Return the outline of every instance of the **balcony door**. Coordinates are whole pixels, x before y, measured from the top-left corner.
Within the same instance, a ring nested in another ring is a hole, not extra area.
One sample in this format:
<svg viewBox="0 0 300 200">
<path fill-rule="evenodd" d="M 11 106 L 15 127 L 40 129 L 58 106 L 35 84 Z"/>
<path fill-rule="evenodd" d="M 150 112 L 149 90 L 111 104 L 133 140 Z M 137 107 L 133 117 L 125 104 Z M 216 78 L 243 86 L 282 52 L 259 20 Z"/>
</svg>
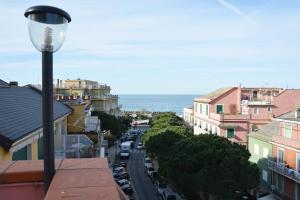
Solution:
<svg viewBox="0 0 300 200">
<path fill-rule="evenodd" d="M 297 154 L 296 159 L 296 169 L 300 174 L 300 154 Z M 300 199 L 299 198 L 299 200 L 300 200 Z"/>
<path fill-rule="evenodd" d="M 278 148 L 277 155 L 277 163 L 280 164 L 284 164 L 284 153 L 283 149 Z"/>
</svg>

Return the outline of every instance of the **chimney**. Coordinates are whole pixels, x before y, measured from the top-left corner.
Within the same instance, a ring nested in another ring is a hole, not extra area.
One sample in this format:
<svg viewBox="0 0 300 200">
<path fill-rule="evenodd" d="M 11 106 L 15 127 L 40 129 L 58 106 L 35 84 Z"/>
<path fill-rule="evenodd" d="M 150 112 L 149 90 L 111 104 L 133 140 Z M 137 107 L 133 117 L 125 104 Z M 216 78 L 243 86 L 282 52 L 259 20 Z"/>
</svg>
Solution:
<svg viewBox="0 0 300 200">
<path fill-rule="evenodd" d="M 18 82 L 14 81 L 10 81 L 12 82 L 9 82 L 9 87 L 18 87 Z"/>
</svg>

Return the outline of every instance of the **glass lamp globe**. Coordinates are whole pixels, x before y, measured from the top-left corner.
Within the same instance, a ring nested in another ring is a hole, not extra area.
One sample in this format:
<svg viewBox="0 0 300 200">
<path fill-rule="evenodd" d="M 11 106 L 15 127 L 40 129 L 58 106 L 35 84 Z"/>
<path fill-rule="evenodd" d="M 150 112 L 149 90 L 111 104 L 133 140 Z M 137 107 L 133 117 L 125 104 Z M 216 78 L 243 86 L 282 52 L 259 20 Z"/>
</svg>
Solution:
<svg viewBox="0 0 300 200">
<path fill-rule="evenodd" d="M 69 14 L 61 9 L 49 6 L 35 6 L 27 9 L 24 15 L 28 18 L 28 26 L 30 38 L 32 42 L 36 49 L 42 52 L 44 51 L 51 52 L 55 52 L 60 49 L 65 39 L 68 23 L 72 20 Z"/>
</svg>

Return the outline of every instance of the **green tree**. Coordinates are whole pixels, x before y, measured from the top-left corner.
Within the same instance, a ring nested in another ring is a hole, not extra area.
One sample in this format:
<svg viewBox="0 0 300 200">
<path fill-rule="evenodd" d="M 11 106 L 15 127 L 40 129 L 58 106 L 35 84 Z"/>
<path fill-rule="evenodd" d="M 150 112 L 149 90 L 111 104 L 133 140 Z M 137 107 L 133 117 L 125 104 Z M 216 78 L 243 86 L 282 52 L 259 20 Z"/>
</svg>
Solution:
<svg viewBox="0 0 300 200">
<path fill-rule="evenodd" d="M 169 156 L 164 157 L 164 164 L 159 166 L 165 168 L 161 170 L 167 173 L 166 175 L 174 184 L 178 188 L 190 199 L 199 199 L 201 194 L 203 194 L 202 198 L 207 199 L 209 194 L 212 194 L 220 199 L 233 199 L 235 195 L 235 190 L 243 191 L 244 189 L 256 187 L 259 180 L 259 172 L 257 166 L 249 162 L 250 153 L 242 146 L 231 142 L 224 138 L 212 135 L 208 135 L 204 135 L 187 137 L 179 141 L 172 146 L 169 152 Z"/>
<path fill-rule="evenodd" d="M 128 128 L 127 124 L 120 118 L 121 119 L 118 119 L 114 116 L 108 114 L 104 112 L 97 111 L 93 111 L 92 114 L 93 116 L 97 116 L 100 119 L 101 123 L 101 129 L 104 130 L 110 130 L 112 135 L 116 136 L 117 137 L 122 136 L 120 135 L 128 129 Z"/>
</svg>

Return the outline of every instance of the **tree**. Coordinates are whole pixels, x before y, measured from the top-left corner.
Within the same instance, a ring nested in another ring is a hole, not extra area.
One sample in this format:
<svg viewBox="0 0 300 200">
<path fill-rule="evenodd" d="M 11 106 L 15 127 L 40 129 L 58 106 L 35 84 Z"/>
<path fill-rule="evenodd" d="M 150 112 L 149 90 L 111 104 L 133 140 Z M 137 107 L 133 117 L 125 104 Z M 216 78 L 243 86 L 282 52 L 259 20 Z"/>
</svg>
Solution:
<svg viewBox="0 0 300 200">
<path fill-rule="evenodd" d="M 159 166 L 166 168 L 161 170 L 167 172 L 166 175 L 174 184 L 178 188 L 190 199 L 199 199 L 201 193 L 204 199 L 208 199 L 208 195 L 212 194 L 216 197 L 220 197 L 220 199 L 233 199 L 235 195 L 235 190 L 243 191 L 244 189 L 256 187 L 259 180 L 259 172 L 257 166 L 249 162 L 250 153 L 242 146 L 231 142 L 224 138 L 217 136 L 207 134 L 203 135 L 187 137 L 179 141 L 172 146 L 169 152 L 169 156 L 164 157 L 164 164 Z"/>
<path fill-rule="evenodd" d="M 100 118 L 101 124 L 101 129 L 106 130 L 110 130 L 112 135 L 116 136 L 117 137 L 121 136 L 122 133 L 126 131 L 128 127 L 127 126 L 121 119 L 118 119 L 114 116 L 108 114 L 104 112 L 97 111 L 93 111 L 92 114 L 93 116 L 97 116 L 99 120 Z"/>
</svg>

